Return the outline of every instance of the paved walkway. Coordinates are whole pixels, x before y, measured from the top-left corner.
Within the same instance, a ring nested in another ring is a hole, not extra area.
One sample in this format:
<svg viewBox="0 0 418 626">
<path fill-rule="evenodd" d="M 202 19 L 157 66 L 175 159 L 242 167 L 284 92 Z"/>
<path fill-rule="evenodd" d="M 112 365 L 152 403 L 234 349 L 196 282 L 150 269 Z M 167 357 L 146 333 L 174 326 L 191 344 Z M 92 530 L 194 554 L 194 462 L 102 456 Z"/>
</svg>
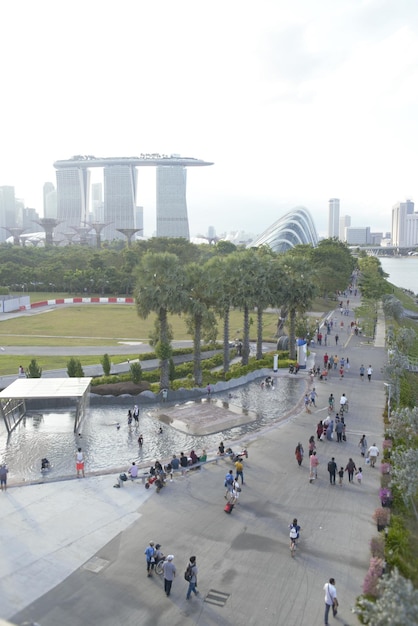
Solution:
<svg viewBox="0 0 418 626">
<path fill-rule="evenodd" d="M 385 395 L 381 370 L 387 356 L 384 348 L 365 342 L 363 338 L 339 333 L 343 346 L 331 346 L 315 348 L 319 364 L 325 351 L 350 358 L 351 369 L 342 381 L 333 371 L 328 382 L 314 381 L 319 397 L 313 413 L 296 413 L 287 421 L 244 441 L 250 453 L 245 463 L 245 481 L 239 503 L 230 516 L 224 513 L 224 475 L 232 463 L 226 459 L 167 484 L 160 494 L 129 482 L 123 489 L 113 489 L 114 476 L 93 477 L 70 482 L 23 487 L 0 494 L 0 510 L 2 533 L 0 568 L 0 604 L 2 616 L 18 624 L 31 619 L 43 626 L 192 625 L 268 624 L 298 626 L 323 625 L 323 584 L 332 575 L 336 580 L 340 606 L 338 624 L 357 625 L 351 609 L 360 590 L 369 562 L 369 540 L 376 532 L 371 516 L 378 503 L 379 471 L 365 466 L 358 447 L 360 436 L 366 432 L 369 444 L 381 442 Z M 351 401 L 347 421 L 347 443 L 318 442 L 319 480 L 310 485 L 308 478 L 307 456 L 299 469 L 293 454 L 297 442 L 302 441 L 306 449 L 309 436 L 315 433 L 316 423 L 325 417 L 329 392 L 337 398 L 345 391 Z M 173 553 L 178 572 L 170 598 L 165 597 L 160 577 L 146 578 L 144 550 L 150 540 L 162 543 L 165 554 Z M 351 456 L 365 471 L 362 485 L 330 486 L 326 466 L 331 455 L 344 467 Z M 200 595 L 187 601 L 183 572 L 190 554 L 197 555 Z M 295 515 L 302 527 L 302 536 L 295 559 L 289 555 L 288 525 Z M 358 370 L 361 364 L 373 366 L 374 372 L 371 383 L 360 381 Z"/>
</svg>

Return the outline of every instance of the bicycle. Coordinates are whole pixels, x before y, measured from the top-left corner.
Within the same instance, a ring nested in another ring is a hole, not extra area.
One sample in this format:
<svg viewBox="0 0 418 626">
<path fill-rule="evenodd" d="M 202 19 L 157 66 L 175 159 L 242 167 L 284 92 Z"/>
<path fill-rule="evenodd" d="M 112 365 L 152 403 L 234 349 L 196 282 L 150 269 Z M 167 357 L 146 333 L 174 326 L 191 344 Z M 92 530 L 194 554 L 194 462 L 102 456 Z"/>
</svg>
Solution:
<svg viewBox="0 0 418 626">
<path fill-rule="evenodd" d="M 343 417 L 344 413 L 348 413 L 349 407 L 348 401 L 345 403 L 340 405 L 340 413 L 339 411 L 340 417 Z"/>
<path fill-rule="evenodd" d="M 164 557 L 163 555 L 160 560 L 155 564 L 154 569 L 155 573 L 160 576 L 163 574 L 163 565 L 166 559 L 165 555 Z"/>
</svg>

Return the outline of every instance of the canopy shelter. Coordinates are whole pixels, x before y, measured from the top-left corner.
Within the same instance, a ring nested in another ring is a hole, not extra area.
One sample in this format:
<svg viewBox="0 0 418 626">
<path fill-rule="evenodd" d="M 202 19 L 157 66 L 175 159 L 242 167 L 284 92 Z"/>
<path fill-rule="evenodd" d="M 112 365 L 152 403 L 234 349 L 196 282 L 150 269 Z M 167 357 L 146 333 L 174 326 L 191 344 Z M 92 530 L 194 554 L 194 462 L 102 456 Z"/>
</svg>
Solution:
<svg viewBox="0 0 418 626">
<path fill-rule="evenodd" d="M 19 423 L 26 413 L 26 401 L 33 399 L 41 400 L 49 399 L 73 398 L 76 406 L 74 429 L 76 433 L 80 422 L 83 417 L 88 400 L 88 395 L 92 378 L 88 377 L 82 378 L 30 378 L 18 379 L 2 391 L 0 393 L 0 411 L 9 434 Z"/>
</svg>

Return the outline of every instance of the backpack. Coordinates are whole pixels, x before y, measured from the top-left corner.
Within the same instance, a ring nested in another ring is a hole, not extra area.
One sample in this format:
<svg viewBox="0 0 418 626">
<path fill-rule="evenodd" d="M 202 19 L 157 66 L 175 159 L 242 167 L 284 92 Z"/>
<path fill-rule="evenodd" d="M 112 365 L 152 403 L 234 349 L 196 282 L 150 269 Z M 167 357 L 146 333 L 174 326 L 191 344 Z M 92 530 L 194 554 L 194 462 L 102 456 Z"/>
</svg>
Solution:
<svg viewBox="0 0 418 626">
<path fill-rule="evenodd" d="M 188 582 L 190 582 L 192 578 L 193 574 L 192 570 L 192 566 L 189 564 L 184 574 L 184 579 Z"/>
<path fill-rule="evenodd" d="M 232 485 L 234 480 L 232 475 L 231 474 L 227 474 L 225 478 L 225 488 L 228 485 Z"/>
<path fill-rule="evenodd" d="M 335 463 L 331 461 L 329 461 L 328 464 L 328 470 L 329 472 L 333 472 L 335 469 Z"/>
<path fill-rule="evenodd" d="M 294 526 L 292 527 L 291 527 L 289 535 L 291 539 L 296 539 L 298 534 L 297 530 Z"/>
</svg>

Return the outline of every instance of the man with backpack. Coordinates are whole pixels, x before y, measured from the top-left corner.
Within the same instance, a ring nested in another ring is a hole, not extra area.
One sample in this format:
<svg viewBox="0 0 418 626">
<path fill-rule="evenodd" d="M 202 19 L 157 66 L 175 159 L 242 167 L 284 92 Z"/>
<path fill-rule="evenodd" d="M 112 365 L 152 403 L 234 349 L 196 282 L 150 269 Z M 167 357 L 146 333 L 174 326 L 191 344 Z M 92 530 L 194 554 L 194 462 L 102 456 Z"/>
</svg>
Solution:
<svg viewBox="0 0 418 626">
<path fill-rule="evenodd" d="M 191 556 L 185 574 L 185 579 L 189 584 L 188 590 L 186 595 L 186 599 L 189 600 L 192 592 L 196 595 L 199 593 L 196 588 L 197 584 L 197 577 L 198 569 L 196 565 L 196 556 Z"/>
<path fill-rule="evenodd" d="M 234 482 L 234 476 L 232 470 L 229 470 L 229 471 L 225 477 L 224 486 L 226 487 L 225 498 L 226 499 L 228 499 L 228 497 L 231 491 L 232 491 L 232 487 Z"/>
<path fill-rule="evenodd" d="M 156 552 L 154 546 L 154 542 L 150 541 L 149 546 L 145 549 L 144 553 L 146 557 L 147 569 L 147 576 L 150 577 L 152 576 L 152 572 L 155 564 L 155 554 Z"/>
</svg>

